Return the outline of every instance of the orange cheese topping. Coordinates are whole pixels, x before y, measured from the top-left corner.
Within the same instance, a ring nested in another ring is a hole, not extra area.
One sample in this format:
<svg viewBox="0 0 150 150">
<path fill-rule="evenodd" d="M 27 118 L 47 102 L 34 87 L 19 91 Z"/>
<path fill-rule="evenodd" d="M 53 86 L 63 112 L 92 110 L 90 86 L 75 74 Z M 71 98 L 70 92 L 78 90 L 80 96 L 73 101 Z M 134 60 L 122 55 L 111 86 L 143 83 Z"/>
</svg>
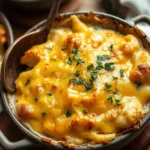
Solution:
<svg viewBox="0 0 150 150">
<path fill-rule="evenodd" d="M 19 116 L 22 121 L 29 124 L 35 131 L 58 140 L 65 140 L 71 143 L 78 145 L 91 141 L 94 143 L 105 143 L 115 139 L 117 133 L 125 129 L 131 128 L 138 123 L 143 116 L 144 113 L 143 108 L 150 96 L 150 74 L 150 57 L 148 53 L 141 51 L 143 48 L 136 37 L 132 35 L 121 35 L 111 30 L 105 30 L 93 25 L 81 22 L 77 16 L 71 16 L 72 25 L 64 27 L 54 28 L 50 31 L 47 41 L 42 44 L 34 46 L 25 53 L 21 60 L 21 64 L 29 66 L 28 70 L 21 73 L 16 81 L 16 86 L 17 90 L 16 94 L 17 102 L 17 111 Z"/>
</svg>

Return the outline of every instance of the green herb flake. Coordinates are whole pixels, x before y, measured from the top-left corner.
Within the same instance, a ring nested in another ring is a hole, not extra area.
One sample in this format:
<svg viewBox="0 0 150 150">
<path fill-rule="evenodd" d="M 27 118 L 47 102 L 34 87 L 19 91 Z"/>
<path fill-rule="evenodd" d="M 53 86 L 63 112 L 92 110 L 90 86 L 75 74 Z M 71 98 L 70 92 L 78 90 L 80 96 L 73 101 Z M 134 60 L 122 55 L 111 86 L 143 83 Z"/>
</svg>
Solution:
<svg viewBox="0 0 150 150">
<path fill-rule="evenodd" d="M 136 89 L 140 89 L 142 85 L 142 83 L 141 83 L 137 81 L 135 82 L 134 83 L 136 87 Z"/>
<path fill-rule="evenodd" d="M 110 100 L 111 105 L 113 103 L 113 99 L 111 94 L 107 99 L 109 102 Z"/>
<path fill-rule="evenodd" d="M 121 101 L 117 99 L 115 101 L 116 105 L 121 105 Z"/>
<path fill-rule="evenodd" d="M 105 56 L 105 60 L 108 59 L 112 58 L 111 57 L 110 55 L 103 55 L 104 58 Z"/>
<path fill-rule="evenodd" d="M 67 46 L 63 46 L 62 49 L 62 50 L 66 50 L 68 47 Z"/>
<path fill-rule="evenodd" d="M 94 68 L 93 73 L 98 73 L 99 69 L 95 69 Z"/>
<path fill-rule="evenodd" d="M 52 96 L 52 93 L 51 92 L 47 92 L 48 97 L 49 96 Z"/>
<path fill-rule="evenodd" d="M 110 59 L 112 57 L 109 55 L 101 55 L 97 56 L 97 63 L 99 64 L 101 62 L 107 60 L 105 59 Z"/>
<path fill-rule="evenodd" d="M 84 81 L 83 83 L 86 89 L 87 90 L 88 90 L 92 89 L 92 85 L 89 84 Z"/>
<path fill-rule="evenodd" d="M 72 61 L 70 57 L 68 57 L 67 59 L 66 57 L 66 61 L 70 66 L 72 63 Z"/>
<path fill-rule="evenodd" d="M 87 66 L 87 70 L 89 70 L 93 68 L 94 66 L 92 63 Z"/>
<path fill-rule="evenodd" d="M 80 71 L 82 70 L 76 70 L 76 73 L 75 71 L 74 76 L 80 76 Z"/>
<path fill-rule="evenodd" d="M 74 106 L 78 107 L 80 105 L 78 104 L 74 104 Z"/>
<path fill-rule="evenodd" d="M 69 83 L 73 82 L 76 83 L 77 83 L 77 80 L 74 78 L 70 79 L 69 78 Z"/>
<path fill-rule="evenodd" d="M 72 111 L 69 109 L 68 108 L 65 115 L 67 118 L 72 116 Z"/>
<path fill-rule="evenodd" d="M 107 48 L 111 51 L 113 51 L 113 44 L 112 44 Z"/>
<path fill-rule="evenodd" d="M 36 102 L 38 102 L 39 98 L 35 97 L 34 100 Z"/>
<path fill-rule="evenodd" d="M 105 90 L 106 90 L 110 91 L 112 87 L 112 85 L 106 82 L 105 85 Z"/>
<path fill-rule="evenodd" d="M 88 112 L 87 109 L 84 109 L 83 112 L 85 114 L 89 113 Z"/>
<path fill-rule="evenodd" d="M 41 113 L 42 117 L 46 116 L 46 112 L 43 112 Z"/>
<path fill-rule="evenodd" d="M 76 83 L 80 85 L 84 84 L 83 83 L 83 80 L 80 78 L 76 80 Z"/>
<path fill-rule="evenodd" d="M 121 69 L 120 72 L 120 77 L 124 77 L 124 70 Z"/>
<path fill-rule="evenodd" d="M 78 56 L 76 55 L 74 55 L 73 58 L 76 62 L 78 60 Z"/>
<path fill-rule="evenodd" d="M 30 82 L 30 80 L 28 78 L 24 85 L 27 86 Z"/>
<path fill-rule="evenodd" d="M 83 60 L 79 58 L 76 63 L 76 65 L 83 65 L 85 61 L 83 61 Z"/>
<path fill-rule="evenodd" d="M 72 54 L 78 55 L 79 54 L 79 50 L 77 49 L 73 49 L 72 52 Z"/>
<path fill-rule="evenodd" d="M 97 79 L 98 75 L 97 73 L 92 73 L 90 80 L 91 81 L 93 81 Z"/>
<path fill-rule="evenodd" d="M 97 56 L 97 63 L 107 60 L 106 59 L 104 55 L 100 56 L 101 55 Z"/>
<path fill-rule="evenodd" d="M 108 70 L 114 70 L 115 69 L 114 62 L 107 62 L 109 63 L 105 63 L 105 69 Z"/>
<path fill-rule="evenodd" d="M 94 26 L 95 31 L 96 30 L 100 30 L 100 27 L 98 26 Z"/>
<path fill-rule="evenodd" d="M 97 67 L 96 65 L 96 69 L 99 70 L 100 70 L 104 68 L 102 64 L 103 63 L 99 63 Z"/>
<path fill-rule="evenodd" d="M 47 49 L 45 50 L 52 50 L 52 47 L 48 46 L 44 47 Z"/>
<path fill-rule="evenodd" d="M 113 77 L 115 80 L 119 78 L 117 76 L 113 76 Z"/>
</svg>

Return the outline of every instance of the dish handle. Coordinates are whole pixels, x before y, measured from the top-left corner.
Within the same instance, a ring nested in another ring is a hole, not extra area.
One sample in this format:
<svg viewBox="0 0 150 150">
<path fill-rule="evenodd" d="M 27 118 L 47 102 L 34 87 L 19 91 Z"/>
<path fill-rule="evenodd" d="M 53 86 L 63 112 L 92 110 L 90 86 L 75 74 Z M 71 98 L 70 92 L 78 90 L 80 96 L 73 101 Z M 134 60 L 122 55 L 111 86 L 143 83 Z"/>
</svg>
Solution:
<svg viewBox="0 0 150 150">
<path fill-rule="evenodd" d="M 139 15 L 139 16 L 132 18 L 131 21 L 135 23 L 133 24 L 137 24 L 143 22 L 148 24 L 149 26 L 150 24 L 150 16 L 146 15 Z"/>
<path fill-rule="evenodd" d="M 23 139 L 19 141 L 13 142 L 9 141 L 6 136 L 5 136 L 1 130 L 0 131 L 0 146 L 5 149 L 8 150 L 15 150 L 23 148 L 24 150 L 24 148 L 35 147 L 39 147 L 39 145 L 35 143 L 34 143 L 28 139 L 26 138 Z M 4 110 L 3 108 L 1 98 L 0 100 L 0 115 L 2 114 Z"/>
<path fill-rule="evenodd" d="M 25 138 L 21 140 L 16 142 L 12 142 L 8 140 L 1 130 L 0 131 L 0 146 L 3 146 L 1 147 L 7 150 L 15 150 L 23 148 L 23 149 L 25 148 L 34 147 L 38 145 L 34 143 L 33 143 L 29 140 Z"/>
</svg>

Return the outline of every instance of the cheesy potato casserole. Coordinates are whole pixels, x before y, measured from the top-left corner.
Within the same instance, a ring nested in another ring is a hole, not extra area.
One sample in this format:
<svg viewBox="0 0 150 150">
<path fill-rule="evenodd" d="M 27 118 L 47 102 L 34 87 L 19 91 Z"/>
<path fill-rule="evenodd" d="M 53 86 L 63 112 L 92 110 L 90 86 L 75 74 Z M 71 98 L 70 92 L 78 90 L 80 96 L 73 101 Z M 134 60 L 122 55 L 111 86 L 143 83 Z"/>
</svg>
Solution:
<svg viewBox="0 0 150 150">
<path fill-rule="evenodd" d="M 103 29 L 100 25 L 83 21 L 73 14 L 71 17 L 59 26 L 55 26 L 51 29 L 46 42 L 39 45 L 34 46 L 26 52 L 21 58 L 20 63 L 29 67 L 28 69 L 20 74 L 16 81 L 16 99 L 17 113 L 21 121 L 38 133 L 59 141 L 65 141 L 72 144 L 77 145 L 88 143 L 107 143 L 115 139 L 120 132 L 133 128 L 140 123 L 140 121 L 148 111 L 148 107 L 146 105 L 150 96 L 150 54 L 146 52 L 136 36 L 130 34 L 124 35 L 109 29 Z"/>
<path fill-rule="evenodd" d="M 0 25 L 0 69 L 1 67 L 2 59 L 4 52 L 4 45 L 6 42 L 6 32 L 4 27 L 1 23 Z"/>
</svg>

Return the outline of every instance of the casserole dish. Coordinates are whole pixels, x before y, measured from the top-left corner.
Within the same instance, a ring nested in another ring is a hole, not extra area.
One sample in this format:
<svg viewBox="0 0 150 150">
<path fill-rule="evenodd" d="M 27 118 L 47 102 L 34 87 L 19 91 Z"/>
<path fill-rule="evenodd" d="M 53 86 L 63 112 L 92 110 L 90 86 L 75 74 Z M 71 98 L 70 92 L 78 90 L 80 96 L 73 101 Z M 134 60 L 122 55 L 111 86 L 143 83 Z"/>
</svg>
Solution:
<svg viewBox="0 0 150 150">
<path fill-rule="evenodd" d="M 14 39 L 13 32 L 11 26 L 9 22 L 5 16 L 1 11 L 0 14 L 0 27 L 1 25 L 0 29 L 1 27 L 0 31 L 1 29 L 0 35 L 1 33 L 0 38 L 1 38 L 3 43 L 1 44 L 0 42 L 0 46 L 3 46 L 1 47 L 0 47 L 1 51 L 0 49 L 1 53 L 0 51 L 0 67 L 1 69 L 2 58 L 5 52 L 9 46 L 13 43 Z M 0 114 L 2 111 L 2 109 L 0 105 Z M 0 102 L 1 104 L 1 100 Z"/>
<path fill-rule="evenodd" d="M 0 13 L 0 26 L 1 24 L 0 29 L 0 35 L 1 39 L 0 43 L 1 41 L 0 49 L 1 53 L 0 51 L 0 56 L 2 56 L 6 53 L 5 52 L 9 46 L 9 45 L 13 43 L 14 39 L 12 29 L 10 25 L 10 24 L 7 19 L 1 11 Z M 2 62 L 2 58 L 0 58 L 0 62 Z"/>
<path fill-rule="evenodd" d="M 126 34 L 132 34 L 138 36 L 138 37 L 146 49 L 149 51 L 149 40 L 147 36 L 140 30 L 137 27 L 126 22 L 125 21 L 113 16 L 101 13 L 94 13 L 81 12 L 77 13 L 72 13 L 64 14 L 58 18 L 57 17 L 56 21 L 61 21 L 58 19 L 65 18 L 66 18 L 73 14 L 80 16 L 80 15 L 86 17 L 90 16 L 94 16 L 106 21 L 101 22 L 103 27 L 115 30 L 116 31 Z M 17 118 L 12 108 L 13 106 L 12 107 L 13 104 L 10 105 L 7 95 L 3 87 L 1 88 L 2 94 L 2 96 L 6 109 L 11 117 L 14 121 L 20 128 L 22 130 L 30 137 L 34 139 L 37 142 L 39 142 L 49 147 L 50 148 L 54 147 L 57 148 L 66 149 L 67 146 L 67 148 L 78 149 L 91 149 L 91 145 L 87 145 L 75 146 L 70 145 L 63 142 L 56 142 L 57 144 L 54 142 L 45 138 L 41 138 L 38 134 L 38 136 L 33 132 L 32 132 L 25 127 L 20 122 Z M 140 126 L 141 124 L 140 130 L 132 131 L 123 134 L 119 136 L 114 140 L 106 145 L 102 144 L 96 144 L 92 145 L 92 149 L 114 149 L 112 148 L 118 149 L 134 140 L 144 129 L 144 126 L 149 119 L 149 115 L 148 112 L 142 120 Z M 3 146 L 7 149 L 12 149 L 12 145 L 14 148 L 19 148 L 23 146 L 29 146 L 34 145 L 29 140 L 25 139 L 21 141 L 16 143 L 14 147 L 13 143 L 7 141 L 3 134 L 1 132 L 1 138 L 3 141 Z M 39 27 L 43 22 L 42 23 L 34 27 L 35 28 L 29 31 L 30 32 Z M 147 21 L 148 21 L 148 17 L 144 16 L 143 18 Z M 138 20 L 136 19 L 136 21 L 140 21 Z"/>
</svg>

